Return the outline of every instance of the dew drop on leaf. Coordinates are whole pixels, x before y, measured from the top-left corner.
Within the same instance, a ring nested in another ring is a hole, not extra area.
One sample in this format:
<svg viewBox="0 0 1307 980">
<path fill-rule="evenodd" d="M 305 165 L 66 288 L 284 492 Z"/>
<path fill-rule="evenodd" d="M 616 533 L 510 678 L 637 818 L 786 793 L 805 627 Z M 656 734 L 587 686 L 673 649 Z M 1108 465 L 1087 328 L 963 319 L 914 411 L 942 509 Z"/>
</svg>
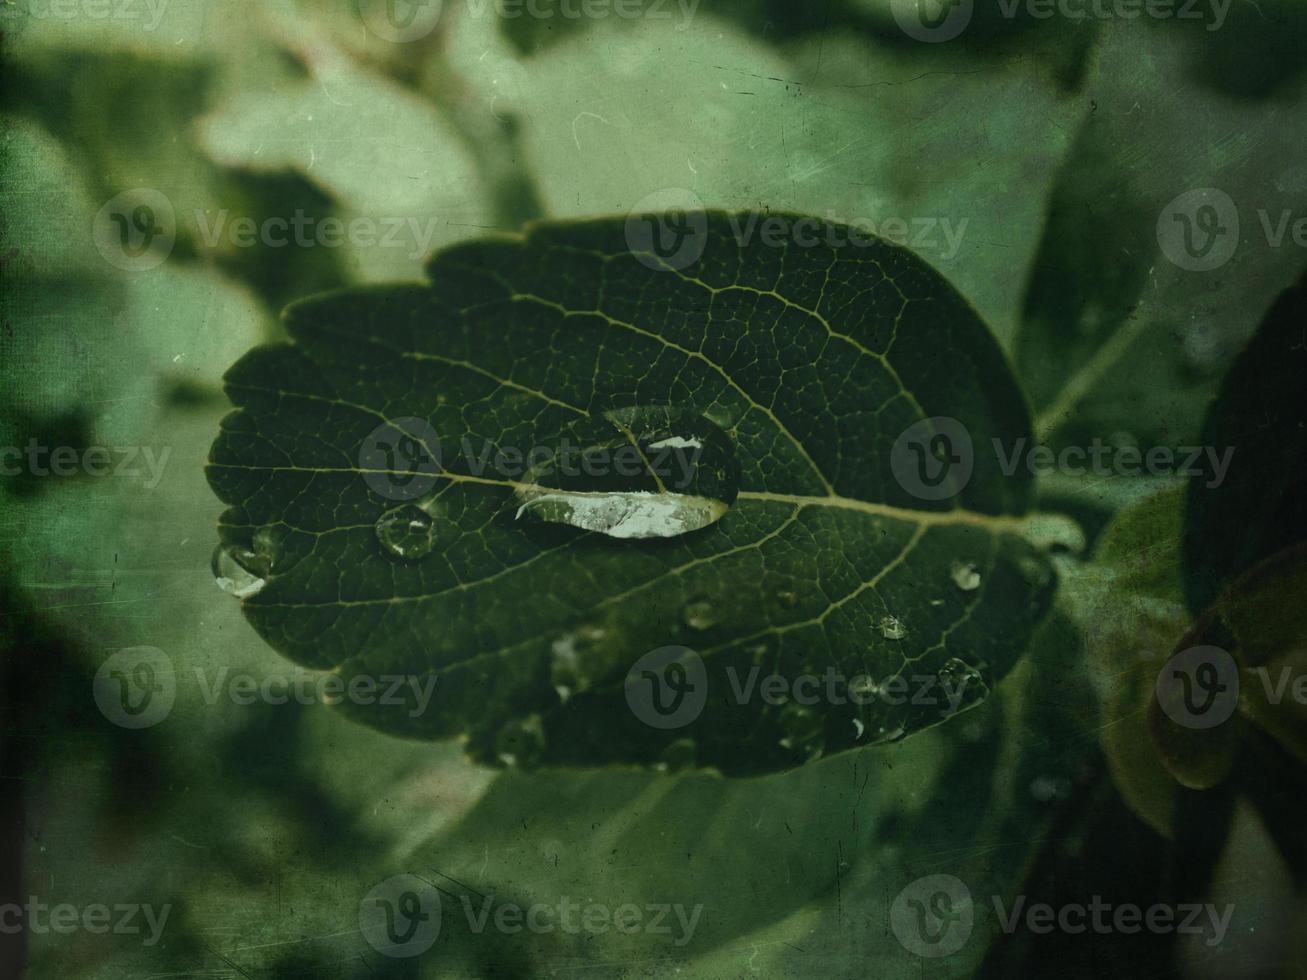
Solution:
<svg viewBox="0 0 1307 980">
<path fill-rule="evenodd" d="M 696 764 L 697 752 L 697 745 L 693 739 L 683 738 L 674 741 L 667 745 L 660 754 L 654 769 L 664 772 L 677 772 L 693 768 Z"/>
<path fill-rule="evenodd" d="M 964 562 L 955 562 L 951 569 L 951 576 L 954 583 L 961 591 L 968 592 L 978 589 L 981 583 L 981 576 L 974 563 Z"/>
<path fill-rule="evenodd" d="M 884 638 L 896 641 L 904 639 L 909 633 L 905 623 L 893 615 L 886 615 L 881 618 L 878 625 L 878 629 Z"/>
<path fill-rule="evenodd" d="M 386 512 L 376 521 L 375 528 L 376 535 L 384 550 L 392 557 L 408 560 L 420 559 L 430 553 L 435 542 L 435 522 L 429 514 L 414 504 L 406 504 Z"/>
<path fill-rule="evenodd" d="M 502 764 L 509 767 L 533 767 L 538 763 L 545 749 L 546 741 L 541 717 L 536 713 L 519 720 L 508 721 L 497 733 L 495 741 L 495 754 Z"/>
<path fill-rule="evenodd" d="M 711 629 L 717 622 L 716 612 L 708 600 L 697 600 L 688 604 L 683 611 L 683 618 L 685 623 L 689 628 L 700 631 Z"/>
<path fill-rule="evenodd" d="M 214 550 L 211 560 L 211 568 L 216 583 L 221 590 L 242 600 L 258 594 L 266 584 L 266 579 L 250 569 L 258 567 L 261 562 L 258 555 L 253 551 L 219 544 Z"/>
<path fill-rule="evenodd" d="M 949 700 L 956 699 L 956 703 L 948 705 L 954 713 L 959 713 L 982 702 L 989 695 L 989 686 L 982 671 L 977 667 L 958 658 L 951 658 L 936 672 L 940 689 Z"/>
<path fill-rule="evenodd" d="M 538 464 L 515 490 L 520 502 L 516 517 L 563 524 L 615 538 L 633 540 L 678 537 L 713 525 L 728 513 L 738 493 L 738 465 L 734 440 L 704 416 L 663 406 L 614 409 L 574 424 L 558 438 L 585 447 L 586 466 L 578 467 L 567 453 Z"/>
<path fill-rule="evenodd" d="M 780 726 L 784 734 L 778 743 L 781 747 L 798 753 L 804 762 L 816 760 L 824 753 L 825 745 L 822 718 L 810 708 L 790 702 L 781 708 L 779 719 Z"/>
</svg>

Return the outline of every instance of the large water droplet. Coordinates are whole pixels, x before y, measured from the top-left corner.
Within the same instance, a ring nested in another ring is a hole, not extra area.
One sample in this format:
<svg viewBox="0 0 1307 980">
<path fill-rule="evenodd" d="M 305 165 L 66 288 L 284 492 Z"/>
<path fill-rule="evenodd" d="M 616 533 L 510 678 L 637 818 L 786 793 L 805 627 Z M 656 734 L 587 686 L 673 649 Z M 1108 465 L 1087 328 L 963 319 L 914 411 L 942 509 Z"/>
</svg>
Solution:
<svg viewBox="0 0 1307 980">
<path fill-rule="evenodd" d="M 700 631 L 709 630 L 717 624 L 717 615 L 711 603 L 706 598 L 689 603 L 683 611 L 683 620 L 689 628 Z"/>
<path fill-rule="evenodd" d="M 384 513 L 377 521 L 374 528 L 378 540 L 387 553 L 393 557 L 408 560 L 415 560 L 425 557 L 431 551 L 436 539 L 435 522 L 429 514 L 414 504 L 405 504 Z"/>
<path fill-rule="evenodd" d="M 951 577 L 955 585 L 964 592 L 969 592 L 978 589 L 981 583 L 981 576 L 975 564 L 968 562 L 954 562 L 951 568 Z"/>
<path fill-rule="evenodd" d="M 728 512 L 738 492 L 738 464 L 733 440 L 705 417 L 665 407 L 634 407 L 614 410 L 573 423 L 559 437 L 560 449 L 537 461 L 515 490 L 521 504 L 516 516 L 567 525 L 621 539 L 670 538 L 693 532 L 717 522 Z"/>
<path fill-rule="evenodd" d="M 881 618 L 878 624 L 878 628 L 882 636 L 887 639 L 896 641 L 904 639 L 908 634 L 907 626 L 903 621 L 892 615 L 886 615 Z"/>
<path fill-rule="evenodd" d="M 636 493 L 587 495 L 578 493 L 544 493 L 522 504 L 516 516 L 531 516 L 548 522 L 568 524 L 583 530 L 599 532 L 618 539 L 641 539 L 674 537 L 707 527 L 725 515 L 730 506 L 719 501 L 665 494 Z"/>
<path fill-rule="evenodd" d="M 217 585 L 223 591 L 241 600 L 258 594 L 266 584 L 266 579 L 250 569 L 259 567 L 262 563 L 261 557 L 252 550 L 218 544 L 211 557 L 211 569 Z"/>
</svg>

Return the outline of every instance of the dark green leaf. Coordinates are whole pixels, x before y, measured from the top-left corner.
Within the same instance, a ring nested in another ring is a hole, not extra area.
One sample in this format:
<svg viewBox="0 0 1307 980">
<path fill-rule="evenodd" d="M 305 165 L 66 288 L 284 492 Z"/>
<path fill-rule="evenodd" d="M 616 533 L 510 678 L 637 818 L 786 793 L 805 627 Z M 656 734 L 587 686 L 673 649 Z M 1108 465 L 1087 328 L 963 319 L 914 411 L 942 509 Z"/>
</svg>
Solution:
<svg viewBox="0 0 1307 980">
<path fill-rule="evenodd" d="M 905 250 L 879 241 L 805 248 L 742 244 L 735 230 L 759 216 L 709 213 L 699 227 L 702 255 L 679 271 L 629 244 L 620 219 L 536 226 L 526 237 L 485 240 L 439 253 L 429 266 L 432 284 L 342 291 L 299 303 L 286 316 L 292 344 L 256 349 L 227 374 L 228 392 L 240 410 L 227 418 L 211 454 L 210 483 L 227 504 L 221 539 L 255 576 L 243 608 L 273 647 L 300 663 L 344 675 L 415 675 L 435 685 L 430 705 L 341 705 L 372 725 L 423 738 L 468 734 L 473 755 L 488 760 L 582 765 L 666 760 L 744 773 L 782 769 L 826 753 L 905 736 L 975 703 L 1010 669 L 1046 608 L 1054 578 L 1044 557 L 1022 537 L 1031 494 L 1029 474 L 1005 477 L 990 443 L 1029 437 L 1023 401 L 986 327 L 945 281 Z M 580 427 L 585 445 L 614 439 L 613 420 L 662 421 L 631 436 L 642 448 L 697 427 L 706 449 L 694 492 L 730 505 L 722 518 L 693 533 L 636 541 L 518 518 L 524 498 L 549 489 L 493 454 L 558 448 Z M 790 679 L 834 671 L 847 683 L 903 680 L 960 692 L 949 706 L 868 695 L 813 707 L 734 695 L 755 671 Z M 678 727 L 650 727 L 631 705 L 702 663 L 701 713 Z M 930 500 L 891 458 L 896 441 L 912 425 L 919 444 L 974 457 L 973 466 L 929 470 L 945 480 Z"/>
<path fill-rule="evenodd" d="M 1230 371 L 1208 416 L 1200 442 L 1220 453 L 1234 449 L 1227 475 L 1217 487 L 1204 478 L 1191 479 L 1188 489 L 1184 550 L 1187 598 L 1194 615 L 1204 614 L 1233 581 L 1256 564 L 1289 545 L 1307 540 L 1307 405 L 1301 388 L 1307 375 L 1307 279 L 1279 297 L 1256 335 Z"/>
</svg>

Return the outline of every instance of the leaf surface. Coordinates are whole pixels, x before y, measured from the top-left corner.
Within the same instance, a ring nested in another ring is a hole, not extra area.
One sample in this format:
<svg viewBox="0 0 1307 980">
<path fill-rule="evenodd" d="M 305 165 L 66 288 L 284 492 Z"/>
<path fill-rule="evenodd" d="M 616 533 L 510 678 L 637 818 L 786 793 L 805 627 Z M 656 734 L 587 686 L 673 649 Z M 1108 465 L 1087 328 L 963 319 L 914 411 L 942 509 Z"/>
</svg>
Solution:
<svg viewBox="0 0 1307 980">
<path fill-rule="evenodd" d="M 416 676 L 435 685 L 428 705 L 407 694 L 404 705 L 342 703 L 341 708 L 390 731 L 421 737 L 469 736 L 471 753 L 482 760 L 575 765 L 670 761 L 746 774 L 787 768 L 826 753 L 906 736 L 977 702 L 1012 665 L 1047 606 L 1054 579 L 1045 557 L 1022 537 L 1031 490 L 1028 474 L 1005 476 L 991 444 L 1029 436 L 1022 399 L 985 325 L 949 285 L 906 250 L 884 243 L 775 247 L 738 232 L 754 215 L 699 213 L 702 254 L 679 270 L 627 244 L 629 228 L 615 219 L 535 226 L 525 237 L 477 241 L 437 254 L 430 266 L 431 284 L 350 290 L 301 301 L 286 314 L 292 343 L 253 350 L 227 374 L 227 391 L 239 409 L 225 420 L 211 454 L 210 483 L 229 507 L 221 522 L 223 545 L 257 561 L 266 585 L 243 603 L 248 619 L 273 646 L 299 663 L 352 676 Z M 540 489 L 505 461 L 559 448 L 564 434 L 662 406 L 667 419 L 698 418 L 734 446 L 735 492 L 725 516 L 692 533 L 638 541 L 520 517 L 523 489 Z M 934 470 L 950 493 L 925 500 L 893 449 L 910 427 L 929 445 L 939 417 L 958 420 L 953 451 L 973 465 Z M 698 709 L 669 723 L 636 707 L 677 678 L 666 660 L 659 680 L 640 671 L 640 657 L 671 646 L 689 667 Z M 379 431 L 422 455 L 428 470 L 400 473 L 375 452 Z M 387 547 L 399 495 L 421 491 L 399 507 L 430 548 Z M 838 695 L 804 704 L 796 680 L 834 674 Z M 787 681 L 784 696 L 766 698 L 750 679 L 776 674 Z M 858 683 L 934 689 L 926 701 Z"/>
</svg>

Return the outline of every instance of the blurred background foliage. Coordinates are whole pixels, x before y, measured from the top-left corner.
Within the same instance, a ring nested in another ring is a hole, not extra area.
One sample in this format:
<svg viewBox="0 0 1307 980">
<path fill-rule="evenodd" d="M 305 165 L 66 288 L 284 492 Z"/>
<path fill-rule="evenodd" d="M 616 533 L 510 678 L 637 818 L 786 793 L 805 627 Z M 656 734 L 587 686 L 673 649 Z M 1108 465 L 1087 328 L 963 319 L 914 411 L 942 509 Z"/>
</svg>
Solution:
<svg viewBox="0 0 1307 980">
<path fill-rule="evenodd" d="M 621 213 L 658 188 L 687 187 L 712 207 L 789 209 L 840 219 L 928 216 L 969 223 L 958 254 L 922 253 L 977 306 L 1011 356 L 1044 436 L 1056 446 L 1116 434 L 1141 446 L 1194 444 L 1217 386 L 1273 299 L 1303 271 L 1302 249 L 1269 247 L 1250 219 L 1239 254 L 1218 273 L 1195 278 L 1160 257 L 1154 227 L 1165 204 L 1191 187 L 1216 187 L 1270 214 L 1307 204 L 1307 8 L 1295 0 L 1235 1 L 1220 32 L 1185 22 L 1006 19 L 981 2 L 970 30 L 951 44 L 919 44 L 896 27 L 888 0 L 704 0 L 692 19 L 503 19 L 449 0 L 435 32 L 395 45 L 367 32 L 354 0 L 167 0 L 156 27 L 142 2 L 134 19 L 32 16 L 30 3 L 6 0 L 3 18 L 3 332 L 0 336 L 0 445 L 149 446 L 170 452 L 162 478 L 5 478 L 0 482 L 6 891 L 56 902 L 174 904 L 160 945 L 114 935 L 30 936 L 30 976 L 50 978 L 492 976 L 919 976 L 921 967 L 887 931 L 888 901 L 912 877 L 947 870 L 987 893 L 1239 902 L 1244 929 L 1219 950 L 1147 934 L 1093 946 L 1093 937 L 975 938 L 936 975 L 1281 976 L 1303 961 L 1299 877 L 1246 797 L 1181 790 L 1146 749 L 1137 704 L 1141 635 L 1165 649 L 1191 622 L 1178 585 L 1178 489 L 1118 518 L 1091 562 L 1064 560 L 1063 603 L 1017 673 L 976 713 L 902 744 L 846 754 L 779 777 L 731 783 L 704 773 L 496 773 L 466 764 L 456 747 L 395 741 L 317 707 L 207 703 L 196 675 L 297 673 L 264 646 L 208 571 L 219 505 L 204 482 L 203 461 L 226 405 L 219 377 L 250 346 L 279 336 L 278 310 L 294 297 L 346 284 L 418 278 L 423 254 L 415 248 L 239 248 L 203 233 L 218 216 L 430 219 L 432 248 L 547 217 Z M 700 929 L 683 950 L 651 936 L 472 935 L 451 900 L 437 947 L 420 961 L 385 961 L 358 935 L 357 902 L 376 882 L 401 871 L 441 874 L 506 900 L 705 903 Z M 177 669 L 177 703 L 166 723 L 135 733 L 109 726 L 90 698 L 93 673 L 111 651 L 140 644 L 164 649 Z M 101 258 L 89 230 L 105 202 L 141 187 L 164 193 L 180 219 L 171 257 L 149 272 L 123 271 Z M 1049 480 L 1045 506 L 1075 514 L 1095 538 L 1114 513 L 1160 489 L 1155 479 Z"/>
</svg>

